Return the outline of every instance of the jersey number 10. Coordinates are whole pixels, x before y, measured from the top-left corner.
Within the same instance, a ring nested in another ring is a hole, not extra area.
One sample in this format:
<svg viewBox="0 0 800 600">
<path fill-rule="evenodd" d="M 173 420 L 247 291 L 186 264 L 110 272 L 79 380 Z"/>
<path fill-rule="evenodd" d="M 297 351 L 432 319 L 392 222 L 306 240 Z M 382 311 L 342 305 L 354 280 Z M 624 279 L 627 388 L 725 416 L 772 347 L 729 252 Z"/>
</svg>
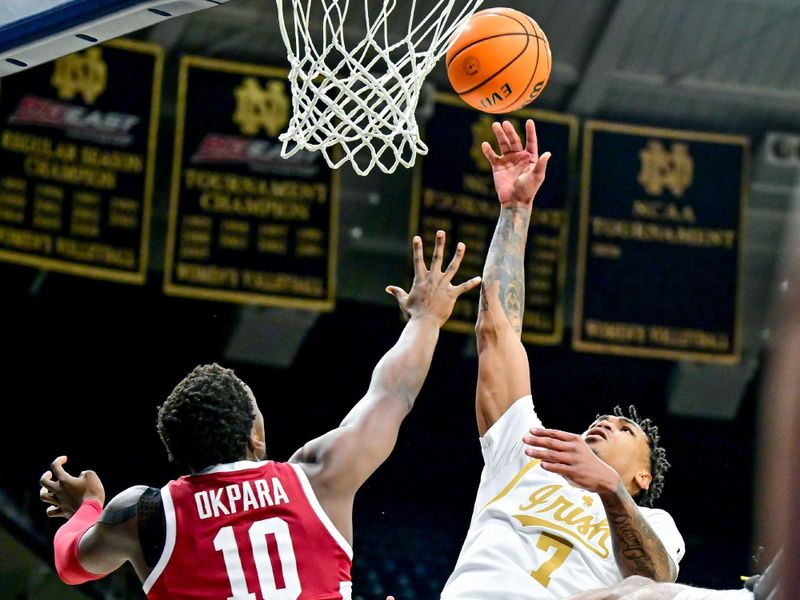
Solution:
<svg viewBox="0 0 800 600">
<path fill-rule="evenodd" d="M 294 551 L 288 525 L 284 520 L 274 517 L 254 522 L 248 529 L 250 544 L 263 600 L 295 600 L 301 595 L 301 590 Z M 214 548 L 222 553 L 231 588 L 233 594 L 226 600 L 256 600 L 256 594 L 248 591 L 239 551 L 232 526 L 227 526 L 220 529 L 214 539 Z"/>
</svg>

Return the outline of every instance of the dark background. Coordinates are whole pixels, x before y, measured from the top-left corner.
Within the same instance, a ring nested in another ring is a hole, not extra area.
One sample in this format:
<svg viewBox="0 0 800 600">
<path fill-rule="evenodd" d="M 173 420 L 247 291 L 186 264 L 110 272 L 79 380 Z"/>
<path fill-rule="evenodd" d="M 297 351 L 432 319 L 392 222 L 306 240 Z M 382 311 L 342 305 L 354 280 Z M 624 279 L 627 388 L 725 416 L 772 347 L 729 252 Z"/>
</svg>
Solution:
<svg viewBox="0 0 800 600">
<path fill-rule="evenodd" d="M 6 409 L 0 451 L 6 460 L 1 486 L 49 539 L 60 522 L 48 521 L 38 498 L 38 479 L 55 456 L 67 454 L 69 470 L 95 469 L 102 478 L 109 498 L 131 484 L 161 485 L 180 474 L 169 462 L 155 429 L 156 409 L 177 382 L 197 364 L 215 360 L 234 369 L 253 389 L 265 417 L 269 457 L 284 461 L 306 441 L 334 427 L 366 390 L 374 363 L 392 346 L 402 327 L 398 310 L 342 301 L 334 313 L 323 315 L 309 332 L 291 368 L 282 369 L 225 362 L 224 349 L 237 309 L 231 305 L 169 298 L 161 293 L 159 280 L 141 288 L 94 281 L 0 265 L 3 286 L 4 404 Z M 735 420 L 729 422 L 670 417 L 665 409 L 670 362 L 580 354 L 563 347 L 528 347 L 536 408 L 545 425 L 582 432 L 598 412 L 633 403 L 659 424 L 672 466 L 659 506 L 672 513 L 687 543 L 679 581 L 718 587 L 739 587 L 739 576 L 751 569 L 751 510 L 756 382 L 752 385 Z M 470 351 L 475 337 L 443 331 L 426 384 L 404 426 L 396 450 L 357 496 L 355 520 L 355 591 L 372 599 L 387 591 L 404 598 L 434 598 L 451 570 L 467 529 L 482 464 L 473 409 L 477 361 Z M 263 339 L 264 345 L 280 343 L 277 339 Z"/>
<path fill-rule="evenodd" d="M 16 578 L 51 572 L 50 542 L 59 522 L 48 521 L 38 497 L 38 479 L 55 456 L 67 453 L 71 470 L 96 469 L 110 496 L 133 484 L 161 485 L 180 473 L 170 466 L 155 430 L 156 409 L 177 382 L 200 362 L 216 361 L 233 368 L 253 388 L 266 419 L 270 457 L 285 460 L 302 443 L 334 427 L 366 389 L 372 367 L 398 336 L 403 322 L 382 289 L 407 275 L 411 171 L 361 177 L 342 170 L 336 310 L 319 316 L 308 331 L 296 331 L 303 344 L 288 367 L 268 366 L 262 351 L 250 365 L 225 359 L 246 307 L 163 296 L 161 287 L 174 132 L 178 64 L 183 53 L 285 67 L 286 54 L 279 38 L 275 2 L 260 0 L 232 0 L 225 5 L 170 20 L 130 36 L 162 46 L 165 56 L 148 278 L 144 287 L 108 283 L 0 264 L 0 325 L 2 390 L 0 500 L 18 514 L 0 513 L 3 528 L 22 543 L 0 546 L 0 599 L 22 600 L 3 587 L 23 544 L 45 558 Z M 549 37 L 554 57 L 551 81 L 532 107 L 593 119 L 749 136 L 753 147 L 742 264 L 743 361 L 730 367 L 575 353 L 569 347 L 569 322 L 559 347 L 528 346 L 536 408 L 546 425 L 579 432 L 600 412 L 631 403 L 658 422 L 672 465 L 659 506 L 672 513 L 688 545 L 678 581 L 714 587 L 739 588 L 739 576 L 751 572 L 750 556 L 760 541 L 752 533 L 756 420 L 761 358 L 769 332 L 765 318 L 778 280 L 774 271 L 784 229 L 792 216 L 800 163 L 796 134 L 800 129 L 800 39 L 797 35 L 800 5 L 794 0 L 487 0 L 482 7 L 507 6 L 529 12 Z M 373 600 L 390 591 L 400 600 L 436 598 L 453 566 L 468 525 L 481 465 L 473 408 L 477 361 L 472 336 L 444 332 L 417 406 L 403 427 L 396 451 L 358 494 L 355 518 L 355 594 Z M 103 583 L 81 587 L 97 597 L 143 597 L 134 577 L 123 584 L 110 583 L 115 595 L 104 595 Z M 577 192 L 570 197 L 573 254 L 567 276 L 565 315 L 571 314 Z M 291 346 L 287 329 L 264 327 L 263 348 Z M 441 62 L 427 80 L 439 91 L 451 91 Z M 56 579 L 53 598 L 66 599 L 69 590 Z M 429 94 L 423 94 L 419 115 L 431 110 Z M 434 0 L 418 0 L 420 10 L 431 9 Z M 733 383 L 738 378 L 748 380 L 744 392 Z M 402 36 L 403 24 L 397 21 L 391 33 Z"/>
</svg>

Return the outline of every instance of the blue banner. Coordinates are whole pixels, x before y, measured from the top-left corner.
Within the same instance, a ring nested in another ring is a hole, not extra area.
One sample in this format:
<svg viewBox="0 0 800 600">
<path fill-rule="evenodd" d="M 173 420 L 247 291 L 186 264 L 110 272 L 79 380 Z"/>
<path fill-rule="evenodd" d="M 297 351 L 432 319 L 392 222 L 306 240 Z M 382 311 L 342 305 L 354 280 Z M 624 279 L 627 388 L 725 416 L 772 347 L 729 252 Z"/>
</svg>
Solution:
<svg viewBox="0 0 800 600">
<path fill-rule="evenodd" d="M 194 298 L 331 311 L 335 302 L 338 207 L 338 171 L 330 170 L 321 154 L 301 151 L 289 159 L 281 158 L 279 136 L 289 122 L 290 100 L 285 69 L 184 55 L 180 68 L 175 148 L 164 285 L 166 294 Z"/>
<path fill-rule="evenodd" d="M 132 40 L 118 39 L 4 78 L 0 98 L 0 260 L 9 262 L 112 281 L 144 284 L 148 267 L 149 234 L 163 58 L 160 47 Z"/>
<path fill-rule="evenodd" d="M 743 216 L 749 154 L 747 138 L 588 121 L 584 133 L 580 233 L 573 343 L 577 350 L 659 358 L 731 363 L 738 361 L 740 353 L 739 298 Z"/>
</svg>

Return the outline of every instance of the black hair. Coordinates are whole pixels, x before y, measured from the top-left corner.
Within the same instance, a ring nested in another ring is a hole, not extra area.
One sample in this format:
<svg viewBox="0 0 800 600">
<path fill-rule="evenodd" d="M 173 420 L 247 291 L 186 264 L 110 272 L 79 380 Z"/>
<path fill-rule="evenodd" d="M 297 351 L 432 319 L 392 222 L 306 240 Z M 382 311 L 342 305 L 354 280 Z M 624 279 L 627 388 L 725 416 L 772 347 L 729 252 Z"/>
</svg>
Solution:
<svg viewBox="0 0 800 600">
<path fill-rule="evenodd" d="M 246 386 L 231 370 L 214 363 L 198 366 L 176 386 L 158 411 L 157 430 L 166 448 L 171 461 L 196 470 L 217 464 L 245 459 L 255 415 Z"/>
<path fill-rule="evenodd" d="M 652 507 L 654 501 L 663 493 L 665 473 L 671 466 L 666 457 L 666 450 L 659 445 L 660 439 L 658 428 L 649 418 L 641 418 L 635 406 L 630 404 L 627 415 L 618 404 L 613 410 L 614 416 L 627 419 L 639 426 L 646 436 L 650 452 L 650 470 L 652 478 L 650 485 L 647 489 L 641 490 L 634 498 L 638 505 Z"/>
</svg>

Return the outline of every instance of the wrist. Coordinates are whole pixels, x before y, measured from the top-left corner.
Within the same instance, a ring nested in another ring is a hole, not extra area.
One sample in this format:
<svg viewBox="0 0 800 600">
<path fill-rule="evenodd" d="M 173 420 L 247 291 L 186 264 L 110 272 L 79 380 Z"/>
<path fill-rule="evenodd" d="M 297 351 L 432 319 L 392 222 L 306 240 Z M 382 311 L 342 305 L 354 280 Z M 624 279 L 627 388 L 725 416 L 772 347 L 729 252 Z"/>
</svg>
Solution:
<svg viewBox="0 0 800 600">
<path fill-rule="evenodd" d="M 444 321 L 434 314 L 420 311 L 420 312 L 411 312 L 408 320 L 412 322 L 435 326 L 438 329 L 443 325 Z"/>
<path fill-rule="evenodd" d="M 613 474 L 609 473 L 608 477 L 601 480 L 597 492 L 604 501 L 608 499 L 619 499 L 624 491 L 624 487 L 618 474 L 614 470 Z"/>
</svg>

